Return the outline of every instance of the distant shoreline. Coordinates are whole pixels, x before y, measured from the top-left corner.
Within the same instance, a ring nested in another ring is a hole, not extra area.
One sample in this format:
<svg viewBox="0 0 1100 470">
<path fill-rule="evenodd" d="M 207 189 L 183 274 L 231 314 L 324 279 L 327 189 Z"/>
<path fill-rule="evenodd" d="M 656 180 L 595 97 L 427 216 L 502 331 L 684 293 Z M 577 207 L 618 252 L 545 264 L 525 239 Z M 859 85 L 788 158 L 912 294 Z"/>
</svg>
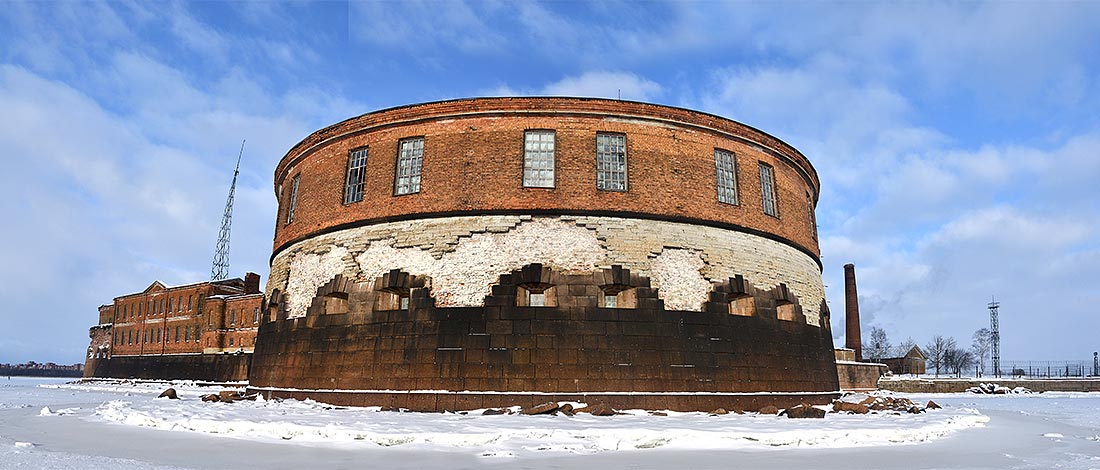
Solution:
<svg viewBox="0 0 1100 470">
<path fill-rule="evenodd" d="M 7 377 L 52 377 L 81 378 L 83 375 L 83 371 L 77 370 L 51 369 L 37 369 L 15 368 L 0 368 L 0 376 Z"/>
</svg>

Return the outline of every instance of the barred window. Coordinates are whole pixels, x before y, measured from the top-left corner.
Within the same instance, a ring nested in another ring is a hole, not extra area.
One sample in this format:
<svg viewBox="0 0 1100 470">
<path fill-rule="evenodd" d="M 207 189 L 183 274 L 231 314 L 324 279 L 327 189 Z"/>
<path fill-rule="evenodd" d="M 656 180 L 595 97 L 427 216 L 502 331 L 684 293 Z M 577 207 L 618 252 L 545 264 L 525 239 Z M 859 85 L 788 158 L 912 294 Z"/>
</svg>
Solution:
<svg viewBox="0 0 1100 470">
<path fill-rule="evenodd" d="M 523 186 L 530 187 L 554 188 L 555 157 L 555 133 L 551 131 L 525 131 L 524 148 L 524 167 Z"/>
<path fill-rule="evenodd" d="M 344 204 L 348 204 L 361 201 L 363 199 L 365 175 L 365 169 L 367 161 L 368 149 L 365 147 L 353 150 L 349 153 L 344 198 Z"/>
<path fill-rule="evenodd" d="M 400 195 L 418 193 L 420 190 L 424 140 L 423 138 L 413 138 L 400 141 L 395 182 L 395 195 Z"/>
<path fill-rule="evenodd" d="M 627 191 L 627 168 L 625 136 L 620 134 L 597 133 L 597 188 L 601 190 L 620 191 Z"/>
<path fill-rule="evenodd" d="M 738 204 L 737 183 L 735 155 L 731 152 L 715 148 L 716 179 L 717 185 L 717 197 L 720 202 L 737 205 Z"/>
<path fill-rule="evenodd" d="M 760 161 L 759 167 L 763 212 L 768 215 L 778 217 L 777 201 L 775 191 L 774 169 L 769 165 Z"/>
<path fill-rule="evenodd" d="M 286 223 L 290 224 L 293 220 L 297 202 L 298 189 L 299 187 L 301 173 L 293 177 L 291 191 L 286 220 Z"/>
</svg>

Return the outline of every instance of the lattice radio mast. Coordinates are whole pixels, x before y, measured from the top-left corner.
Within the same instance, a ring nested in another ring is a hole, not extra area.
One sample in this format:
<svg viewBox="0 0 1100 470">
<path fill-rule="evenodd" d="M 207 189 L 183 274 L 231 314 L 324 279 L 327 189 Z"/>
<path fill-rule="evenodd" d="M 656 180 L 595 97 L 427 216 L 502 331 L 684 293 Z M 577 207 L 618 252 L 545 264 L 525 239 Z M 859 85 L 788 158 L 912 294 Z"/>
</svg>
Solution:
<svg viewBox="0 0 1100 470">
<path fill-rule="evenodd" d="M 987 305 L 990 313 L 992 344 L 992 363 L 994 370 L 995 377 L 1000 377 L 1000 345 L 999 322 L 999 303 L 995 301 L 995 298 L 991 298 L 991 302 Z"/>
<path fill-rule="evenodd" d="M 223 217 L 215 252 L 211 273 L 211 280 L 216 281 L 228 278 L 230 262 L 230 245 L 231 223 L 235 191 L 235 186 L 239 172 L 239 166 L 243 152 L 245 141 L 243 140 L 234 172 L 233 178 L 224 210 Z"/>
</svg>

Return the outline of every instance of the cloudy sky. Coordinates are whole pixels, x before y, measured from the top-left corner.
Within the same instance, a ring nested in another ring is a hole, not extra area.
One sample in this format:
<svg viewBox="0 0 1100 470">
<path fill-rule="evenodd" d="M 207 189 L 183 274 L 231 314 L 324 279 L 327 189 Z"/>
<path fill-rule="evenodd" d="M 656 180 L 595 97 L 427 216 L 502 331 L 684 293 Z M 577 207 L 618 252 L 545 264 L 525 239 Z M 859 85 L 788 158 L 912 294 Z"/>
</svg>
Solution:
<svg viewBox="0 0 1100 470">
<path fill-rule="evenodd" d="M 221 213 L 241 139 L 247 139 L 234 214 L 232 273 L 267 272 L 276 206 L 271 183 L 274 165 L 289 147 L 315 129 L 371 110 L 417 102 L 481 95 L 580 95 L 648 101 L 709 111 L 766 130 L 805 152 L 820 173 L 823 189 L 818 209 L 826 285 L 839 345 L 843 340 L 842 264 L 856 263 L 865 330 L 880 325 L 896 341 L 911 337 L 922 345 L 934 334 L 950 335 L 969 345 L 973 331 L 989 324 L 985 305 L 994 294 L 1001 303 L 1002 357 L 1009 359 L 1085 359 L 1100 348 L 1100 58 L 1100 3 L 824 3 L 449 2 L 257 3 L 5 2 L 0 13 L 0 147 L 5 177 L 0 189 L 0 261 L 0 362 L 81 362 L 97 307 L 118 295 L 142 290 L 155 279 L 176 285 L 208 279 Z"/>
</svg>

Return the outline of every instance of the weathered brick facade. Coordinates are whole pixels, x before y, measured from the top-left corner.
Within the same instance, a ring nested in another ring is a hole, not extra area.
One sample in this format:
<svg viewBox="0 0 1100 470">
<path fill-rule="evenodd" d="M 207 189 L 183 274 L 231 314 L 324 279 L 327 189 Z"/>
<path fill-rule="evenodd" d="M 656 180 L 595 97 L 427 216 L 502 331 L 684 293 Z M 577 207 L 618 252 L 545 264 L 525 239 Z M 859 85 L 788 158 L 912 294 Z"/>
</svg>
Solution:
<svg viewBox="0 0 1100 470">
<path fill-rule="evenodd" d="M 230 353 L 251 354 L 258 324 L 256 319 L 264 298 L 258 289 L 259 276 L 249 272 L 245 280 L 235 279 L 170 287 L 156 281 L 143 292 L 116 297 L 113 304 L 100 307 L 100 323 L 90 331 L 92 338 L 85 370 L 85 377 L 188 378 L 210 380 L 238 381 L 247 379 L 247 366 L 232 365 L 218 368 L 224 372 L 195 374 L 205 364 L 225 361 L 198 358 L 203 355 Z"/>
<path fill-rule="evenodd" d="M 614 406 L 683 409 L 746 408 L 828 400 L 839 389 L 821 277 L 813 212 L 819 184 L 810 162 L 795 149 L 758 130 L 714 115 L 645 103 L 573 98 L 490 98 L 419 104 L 366 114 L 316 132 L 288 152 L 275 171 L 275 191 L 280 200 L 271 269 L 249 386 L 271 396 L 310 397 L 336 403 L 400 406 L 423 410 L 458 409 L 564 399 L 602 400 Z M 554 132 L 553 188 L 531 188 L 523 185 L 525 130 Z M 626 191 L 597 189 L 597 133 L 622 135 L 626 144 Z M 423 138 L 419 192 L 394 195 L 400 140 Z M 737 205 L 718 201 L 715 150 L 734 153 Z M 366 148 L 363 200 L 344 204 L 350 152 Z M 775 191 L 778 216 L 765 214 L 764 185 Z M 761 166 L 774 172 L 774 181 L 761 182 Z"/>
</svg>

